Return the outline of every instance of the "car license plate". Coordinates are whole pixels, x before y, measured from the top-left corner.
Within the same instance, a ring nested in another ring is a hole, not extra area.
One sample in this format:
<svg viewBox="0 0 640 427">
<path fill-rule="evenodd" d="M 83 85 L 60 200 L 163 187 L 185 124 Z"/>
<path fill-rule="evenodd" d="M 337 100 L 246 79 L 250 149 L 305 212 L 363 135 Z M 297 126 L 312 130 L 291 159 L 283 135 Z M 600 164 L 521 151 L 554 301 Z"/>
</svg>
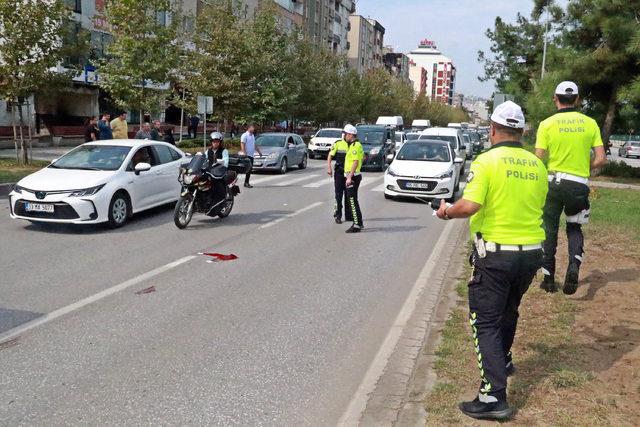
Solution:
<svg viewBox="0 0 640 427">
<path fill-rule="evenodd" d="M 408 188 L 427 189 L 429 188 L 429 183 L 407 183 L 406 186 Z"/>
<path fill-rule="evenodd" d="M 263 162 L 261 161 L 255 161 L 253 165 L 256 166 L 262 166 Z"/>
<path fill-rule="evenodd" d="M 25 210 L 27 211 L 40 212 L 53 213 L 54 211 L 54 205 L 50 204 L 32 203 L 26 203 Z"/>
</svg>

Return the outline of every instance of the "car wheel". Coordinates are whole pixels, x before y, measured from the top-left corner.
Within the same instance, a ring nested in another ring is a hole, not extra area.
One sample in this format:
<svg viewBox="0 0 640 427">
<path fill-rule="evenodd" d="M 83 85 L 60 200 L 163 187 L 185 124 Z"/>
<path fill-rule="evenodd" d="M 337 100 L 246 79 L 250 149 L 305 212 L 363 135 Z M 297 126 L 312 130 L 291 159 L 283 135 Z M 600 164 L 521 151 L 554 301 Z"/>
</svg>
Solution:
<svg viewBox="0 0 640 427">
<path fill-rule="evenodd" d="M 305 169 L 307 166 L 307 155 L 304 155 L 302 162 L 298 165 L 299 169 Z"/>
<path fill-rule="evenodd" d="M 287 159 L 285 156 L 282 160 L 281 166 L 279 171 L 281 175 L 282 174 L 286 174 L 288 167 Z"/>
<path fill-rule="evenodd" d="M 131 211 L 130 200 L 128 196 L 125 192 L 119 191 L 113 196 L 109 205 L 108 218 L 108 223 L 111 228 L 119 228 L 125 224 Z"/>
</svg>

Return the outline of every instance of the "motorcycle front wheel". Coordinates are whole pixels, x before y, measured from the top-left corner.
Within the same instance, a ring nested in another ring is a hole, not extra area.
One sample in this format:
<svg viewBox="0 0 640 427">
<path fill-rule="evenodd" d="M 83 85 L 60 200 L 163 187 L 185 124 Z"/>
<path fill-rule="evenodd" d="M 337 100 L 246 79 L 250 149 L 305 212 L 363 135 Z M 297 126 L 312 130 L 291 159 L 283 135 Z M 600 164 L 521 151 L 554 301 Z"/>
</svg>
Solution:
<svg viewBox="0 0 640 427">
<path fill-rule="evenodd" d="M 186 195 L 181 197 L 176 204 L 174 211 L 174 222 L 176 226 L 180 229 L 186 228 L 191 220 L 193 215 L 194 203 L 193 197 L 190 193 Z"/>
<path fill-rule="evenodd" d="M 230 214 L 234 204 L 234 198 L 232 197 L 231 199 L 227 199 L 224 206 L 218 214 L 219 218 L 224 218 L 228 216 Z"/>
</svg>

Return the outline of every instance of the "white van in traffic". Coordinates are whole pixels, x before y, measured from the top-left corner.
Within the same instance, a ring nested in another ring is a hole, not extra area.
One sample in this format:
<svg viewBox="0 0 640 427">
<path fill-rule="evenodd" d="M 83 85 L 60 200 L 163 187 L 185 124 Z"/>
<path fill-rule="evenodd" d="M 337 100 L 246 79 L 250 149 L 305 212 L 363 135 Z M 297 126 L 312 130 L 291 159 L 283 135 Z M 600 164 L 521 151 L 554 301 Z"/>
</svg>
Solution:
<svg viewBox="0 0 640 427">
<path fill-rule="evenodd" d="M 449 142 L 456 154 L 456 156 L 464 160 L 467 158 L 467 151 L 463 139 L 463 133 L 461 129 L 453 128 L 434 127 L 425 130 L 420 134 L 419 140 L 441 140 Z M 464 171 L 464 165 L 461 169 Z"/>
<path fill-rule="evenodd" d="M 402 130 L 404 126 L 403 119 L 401 116 L 379 116 L 376 122 L 376 125 L 381 125 L 388 126 L 392 127 L 397 130 Z"/>
<path fill-rule="evenodd" d="M 412 130 L 415 132 L 419 132 L 431 127 L 431 125 L 430 120 L 422 119 L 416 119 L 412 121 Z"/>
</svg>

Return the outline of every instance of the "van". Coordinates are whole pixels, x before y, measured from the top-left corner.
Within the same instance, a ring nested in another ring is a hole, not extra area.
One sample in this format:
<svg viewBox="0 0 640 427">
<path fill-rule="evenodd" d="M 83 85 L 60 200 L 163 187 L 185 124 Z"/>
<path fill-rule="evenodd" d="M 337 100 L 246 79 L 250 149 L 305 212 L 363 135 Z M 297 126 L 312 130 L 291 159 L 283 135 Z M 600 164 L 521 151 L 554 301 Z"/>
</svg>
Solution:
<svg viewBox="0 0 640 427">
<path fill-rule="evenodd" d="M 431 127 L 431 125 L 430 120 L 422 119 L 416 119 L 412 121 L 412 130 L 418 132 Z"/>
<path fill-rule="evenodd" d="M 453 128 L 458 129 L 462 128 L 462 127 L 461 123 L 448 123 L 447 127 L 449 128 Z"/>
<path fill-rule="evenodd" d="M 402 130 L 404 126 L 403 119 L 401 116 L 379 116 L 376 122 L 376 126 L 377 125 L 389 126 L 397 130 Z"/>
<path fill-rule="evenodd" d="M 449 127 L 445 128 L 441 127 L 435 127 L 424 130 L 421 134 L 419 140 L 441 140 L 449 142 L 457 157 L 458 157 L 464 160 L 467 158 L 467 151 L 463 139 L 463 133 L 461 129 L 453 128 Z M 461 169 L 461 174 L 465 171 L 463 166 Z"/>
</svg>

